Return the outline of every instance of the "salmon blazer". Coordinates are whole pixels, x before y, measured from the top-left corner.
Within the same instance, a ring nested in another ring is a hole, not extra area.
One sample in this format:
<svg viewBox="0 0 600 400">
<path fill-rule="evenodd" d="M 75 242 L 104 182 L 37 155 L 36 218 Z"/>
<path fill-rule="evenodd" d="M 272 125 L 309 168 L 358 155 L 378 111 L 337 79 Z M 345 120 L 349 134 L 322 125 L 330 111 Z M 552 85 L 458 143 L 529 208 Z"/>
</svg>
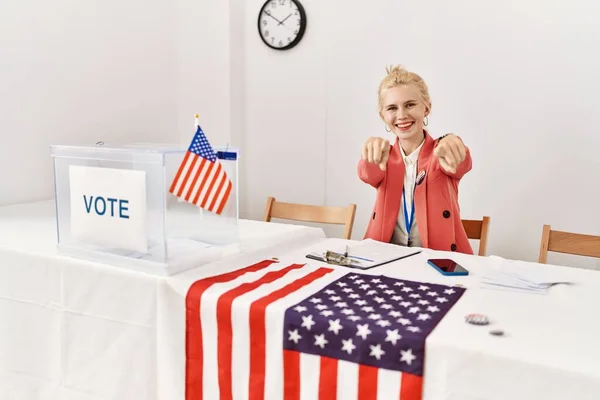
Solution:
<svg viewBox="0 0 600 400">
<path fill-rule="evenodd" d="M 425 170 L 425 179 L 415 187 L 414 201 L 415 205 L 415 216 L 423 247 L 435 250 L 452 251 L 474 254 L 461 221 L 458 199 L 458 188 L 461 178 L 472 169 L 472 159 L 468 147 L 466 151 L 466 159 L 457 167 L 456 174 L 448 173 L 443 170 L 433 152 L 439 141 L 432 139 L 428 132 L 425 132 L 425 141 L 418 156 L 417 175 Z M 384 242 L 390 242 L 400 210 L 405 171 L 405 166 L 402 156 L 398 139 L 391 148 L 386 170 L 382 171 L 377 164 L 361 160 L 358 164 L 358 174 L 360 179 L 377 190 L 375 205 L 364 237 Z"/>
</svg>

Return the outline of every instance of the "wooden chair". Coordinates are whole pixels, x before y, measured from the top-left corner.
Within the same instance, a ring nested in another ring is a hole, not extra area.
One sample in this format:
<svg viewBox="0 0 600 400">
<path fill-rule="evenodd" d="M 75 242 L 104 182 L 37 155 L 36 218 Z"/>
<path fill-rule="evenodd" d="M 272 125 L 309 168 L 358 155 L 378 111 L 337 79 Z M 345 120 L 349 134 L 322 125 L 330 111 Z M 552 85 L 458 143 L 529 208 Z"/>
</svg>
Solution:
<svg viewBox="0 0 600 400">
<path fill-rule="evenodd" d="M 538 262 L 543 264 L 547 263 L 547 256 L 549 251 L 560 253 L 591 257 L 600 258 L 600 236 L 596 236 L 552 230 L 550 225 L 544 225 L 542 235 L 539 257 Z"/>
<path fill-rule="evenodd" d="M 351 204 L 346 207 L 322 206 L 280 202 L 276 201 L 274 197 L 268 197 L 264 218 L 264 222 L 270 222 L 271 218 L 275 218 L 299 221 L 329 224 L 345 225 L 343 238 L 350 240 L 354 221 L 356 209 L 356 204 Z"/>
<path fill-rule="evenodd" d="M 488 235 L 489 230 L 490 218 L 489 216 L 484 216 L 482 220 L 462 220 L 463 226 L 466 232 L 469 239 L 479 239 L 479 247 L 478 256 L 486 256 Z"/>
</svg>

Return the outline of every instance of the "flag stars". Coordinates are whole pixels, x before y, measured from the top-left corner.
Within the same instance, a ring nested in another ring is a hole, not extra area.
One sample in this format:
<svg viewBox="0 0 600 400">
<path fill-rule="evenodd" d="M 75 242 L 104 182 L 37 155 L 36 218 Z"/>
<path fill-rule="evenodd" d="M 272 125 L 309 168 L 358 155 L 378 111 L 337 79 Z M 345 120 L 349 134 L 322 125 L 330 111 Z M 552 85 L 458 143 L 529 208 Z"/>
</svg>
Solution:
<svg viewBox="0 0 600 400">
<path fill-rule="evenodd" d="M 369 328 L 368 324 L 360 325 L 361 324 L 357 325 L 357 331 L 356 336 L 358 336 L 362 337 L 363 340 L 366 340 L 367 336 L 372 332 Z"/>
<path fill-rule="evenodd" d="M 401 355 L 400 361 L 402 362 L 406 362 L 409 366 L 416 358 L 416 356 L 412 353 L 412 349 L 407 349 L 409 350 L 402 350 L 400 351 Z"/>
<path fill-rule="evenodd" d="M 307 294 L 301 303 L 293 304 L 286 314 L 286 326 L 284 330 L 284 342 L 287 348 L 358 362 L 370 362 L 374 365 L 392 363 L 399 367 L 408 367 L 420 370 L 423 347 L 423 335 L 432 330 L 440 318 L 455 301 L 461 290 L 455 287 L 429 283 L 401 281 L 390 277 L 352 273 L 340 279 L 335 279 L 322 289 Z"/>
<path fill-rule="evenodd" d="M 314 335 L 315 341 L 314 345 L 317 346 L 321 347 L 322 350 L 328 342 L 325 338 L 325 335 L 323 334 L 319 334 L 321 335 Z"/>
<path fill-rule="evenodd" d="M 298 341 L 303 337 L 301 336 L 300 336 L 297 330 L 293 330 L 293 331 L 290 330 L 289 332 L 288 330 L 289 336 L 288 340 L 293 342 L 298 345 Z"/>
<path fill-rule="evenodd" d="M 402 338 L 397 329 L 393 330 L 388 330 L 386 331 L 387 335 L 385 340 L 386 342 L 390 342 L 395 346 L 398 340 L 399 340 Z"/>
<path fill-rule="evenodd" d="M 341 320 L 337 319 L 333 321 L 331 320 L 329 320 L 329 326 L 328 331 L 330 331 L 334 332 L 335 335 L 338 335 L 339 331 L 344 328 L 343 327 L 340 323 L 340 321 Z"/>
<path fill-rule="evenodd" d="M 378 344 L 374 346 L 372 345 L 370 345 L 370 351 L 371 349 L 370 356 L 376 357 L 375 358 L 378 360 L 382 359 L 381 358 L 385 353 L 385 351 L 383 351 L 380 344 Z"/>
<path fill-rule="evenodd" d="M 356 349 L 356 347 L 353 343 L 353 341 L 351 338 L 347 340 L 342 340 L 342 351 L 346 351 L 349 354 L 351 354 L 354 349 Z"/>
<path fill-rule="evenodd" d="M 302 318 L 303 322 L 302 322 L 301 326 L 306 328 L 309 332 L 310 331 L 312 326 L 316 324 L 313 320 L 312 314 L 307 316 L 302 316 Z"/>
<path fill-rule="evenodd" d="M 426 321 L 432 318 L 431 317 L 429 314 L 428 314 L 420 313 L 417 319 L 418 320 L 422 321 Z"/>
</svg>

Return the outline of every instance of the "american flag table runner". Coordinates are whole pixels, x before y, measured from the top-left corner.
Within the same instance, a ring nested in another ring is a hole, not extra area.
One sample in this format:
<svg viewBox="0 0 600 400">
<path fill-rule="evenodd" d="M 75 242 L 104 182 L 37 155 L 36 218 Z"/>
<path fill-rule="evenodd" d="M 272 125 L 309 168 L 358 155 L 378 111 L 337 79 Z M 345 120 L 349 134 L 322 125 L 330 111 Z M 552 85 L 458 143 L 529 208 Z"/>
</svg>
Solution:
<svg viewBox="0 0 600 400">
<path fill-rule="evenodd" d="M 334 269 L 308 264 L 288 264 L 267 260 L 242 269 L 196 281 L 190 288 L 186 297 L 186 400 L 299 400 L 309 399 L 346 400 L 421 399 L 426 338 L 462 295 L 466 289 L 435 284 L 410 281 L 378 275 L 369 275 L 342 268 Z"/>
</svg>

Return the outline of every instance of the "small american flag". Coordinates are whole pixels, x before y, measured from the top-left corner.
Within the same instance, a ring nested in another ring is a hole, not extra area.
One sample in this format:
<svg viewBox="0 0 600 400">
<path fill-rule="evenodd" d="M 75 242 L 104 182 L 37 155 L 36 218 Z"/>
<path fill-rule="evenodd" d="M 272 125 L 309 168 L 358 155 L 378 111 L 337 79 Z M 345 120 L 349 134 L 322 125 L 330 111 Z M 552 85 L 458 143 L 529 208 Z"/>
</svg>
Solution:
<svg viewBox="0 0 600 400">
<path fill-rule="evenodd" d="M 197 206 L 217 214 L 221 214 L 229 198 L 232 188 L 232 183 L 199 125 L 197 125 L 197 130 L 173 181 L 169 191 L 178 197 Z"/>
<path fill-rule="evenodd" d="M 286 264 L 268 260 L 232 272 L 196 281 L 191 287 L 186 298 L 186 400 L 240 399 L 263 400 L 298 400 L 302 399 L 339 400 L 414 400 L 421 399 L 426 338 L 466 290 L 456 287 L 410 281 L 308 264 Z"/>
</svg>

